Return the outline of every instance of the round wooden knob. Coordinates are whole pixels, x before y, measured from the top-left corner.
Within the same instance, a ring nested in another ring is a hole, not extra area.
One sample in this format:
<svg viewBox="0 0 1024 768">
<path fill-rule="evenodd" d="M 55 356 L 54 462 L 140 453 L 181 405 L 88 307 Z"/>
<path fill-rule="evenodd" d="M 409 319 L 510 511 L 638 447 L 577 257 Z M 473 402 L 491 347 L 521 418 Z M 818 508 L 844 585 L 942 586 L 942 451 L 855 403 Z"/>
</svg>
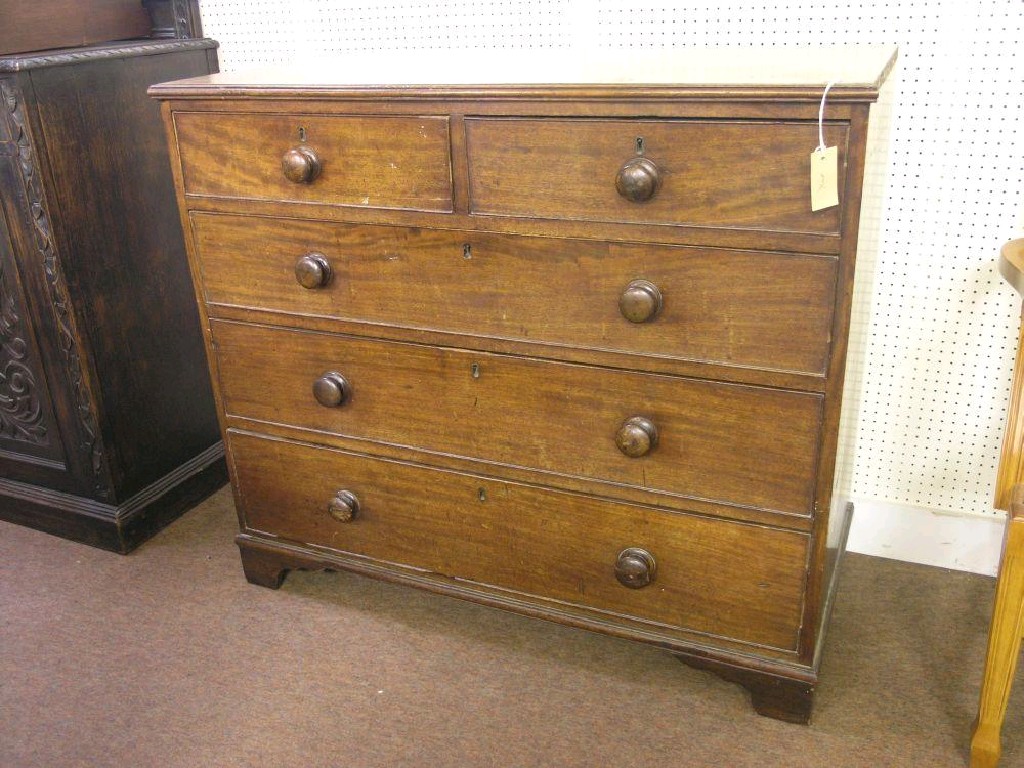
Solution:
<svg viewBox="0 0 1024 768">
<path fill-rule="evenodd" d="M 616 190 L 624 198 L 632 202 L 643 202 L 650 199 L 656 192 L 660 183 L 660 172 L 657 166 L 650 160 L 644 157 L 637 157 L 625 162 L 618 172 L 615 181 Z"/>
<path fill-rule="evenodd" d="M 655 580 L 656 570 L 656 561 L 652 554 L 641 548 L 628 548 L 619 553 L 615 565 L 615 575 L 620 584 L 632 589 L 638 589 L 648 585 Z"/>
<path fill-rule="evenodd" d="M 616 433 L 615 438 L 616 445 L 623 454 L 632 458 L 642 457 L 647 454 L 657 445 L 658 437 L 658 432 L 653 422 L 643 417 L 631 417 L 622 424 Z"/>
<path fill-rule="evenodd" d="M 282 166 L 284 174 L 290 181 L 297 183 L 310 183 L 318 177 L 322 168 L 321 162 L 315 151 L 307 146 L 298 146 L 287 151 L 282 158 Z"/>
<path fill-rule="evenodd" d="M 328 503 L 328 512 L 334 519 L 340 522 L 349 522 L 359 513 L 360 503 L 355 494 L 347 490 L 339 490 L 333 498 Z"/>
<path fill-rule="evenodd" d="M 309 253 L 299 258 L 295 265 L 295 276 L 298 283 L 306 289 L 315 289 L 324 287 L 331 281 L 332 273 L 330 264 L 325 255 L 318 253 Z"/>
<path fill-rule="evenodd" d="M 619 305 L 621 314 L 632 323 L 644 323 L 653 320 L 661 311 L 663 304 L 663 298 L 660 289 L 654 284 L 646 280 L 634 280 L 628 284 L 620 298 Z"/>
<path fill-rule="evenodd" d="M 317 401 L 324 407 L 339 407 L 348 401 L 352 393 L 352 388 L 349 382 L 342 374 L 335 372 L 329 372 L 324 374 L 313 383 L 313 394 Z"/>
</svg>

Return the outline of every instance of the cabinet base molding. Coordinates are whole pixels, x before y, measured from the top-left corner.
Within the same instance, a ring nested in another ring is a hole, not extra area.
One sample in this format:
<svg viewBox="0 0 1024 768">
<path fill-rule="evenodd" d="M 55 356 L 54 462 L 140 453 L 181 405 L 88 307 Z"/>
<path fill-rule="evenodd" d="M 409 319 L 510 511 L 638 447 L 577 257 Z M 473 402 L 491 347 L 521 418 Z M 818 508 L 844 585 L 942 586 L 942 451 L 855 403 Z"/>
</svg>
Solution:
<svg viewBox="0 0 1024 768">
<path fill-rule="evenodd" d="M 64 538 L 122 554 L 126 554 L 224 485 L 228 481 L 223 443 L 219 442 L 150 485 L 121 504 L 110 504 L 38 486 L 0 478 L 0 520 L 27 526 Z"/>
<path fill-rule="evenodd" d="M 670 651 L 682 662 L 694 668 L 713 672 L 725 680 L 741 685 L 750 692 L 753 708 L 760 715 L 796 724 L 809 724 L 817 675 L 812 669 L 754 659 L 746 666 L 745 657 L 711 656 L 711 652 L 662 639 L 644 638 L 639 633 L 622 630 L 616 632 L 596 621 L 567 616 L 556 609 L 548 609 L 510 597 L 483 593 L 425 575 L 405 574 L 368 561 L 355 561 L 330 553 L 313 551 L 292 543 L 267 539 L 251 533 L 241 533 L 236 538 L 245 575 L 249 583 L 273 589 L 280 589 L 290 570 L 318 571 L 345 570 L 399 584 L 410 584 L 434 592 L 586 629 L 595 629 L 622 637 L 658 645 Z"/>
</svg>

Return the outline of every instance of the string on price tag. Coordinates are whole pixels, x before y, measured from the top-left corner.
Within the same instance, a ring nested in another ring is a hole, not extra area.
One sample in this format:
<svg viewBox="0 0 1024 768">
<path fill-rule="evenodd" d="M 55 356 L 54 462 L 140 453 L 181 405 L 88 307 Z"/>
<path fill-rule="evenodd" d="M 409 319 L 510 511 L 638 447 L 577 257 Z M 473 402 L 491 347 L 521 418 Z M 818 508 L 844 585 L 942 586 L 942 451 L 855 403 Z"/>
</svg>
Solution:
<svg viewBox="0 0 1024 768">
<path fill-rule="evenodd" d="M 810 157 L 811 210 L 816 211 L 838 206 L 838 150 L 836 146 L 825 147 L 823 127 L 824 110 L 828 93 L 836 81 L 832 80 L 826 85 L 819 107 L 819 142 Z"/>
</svg>

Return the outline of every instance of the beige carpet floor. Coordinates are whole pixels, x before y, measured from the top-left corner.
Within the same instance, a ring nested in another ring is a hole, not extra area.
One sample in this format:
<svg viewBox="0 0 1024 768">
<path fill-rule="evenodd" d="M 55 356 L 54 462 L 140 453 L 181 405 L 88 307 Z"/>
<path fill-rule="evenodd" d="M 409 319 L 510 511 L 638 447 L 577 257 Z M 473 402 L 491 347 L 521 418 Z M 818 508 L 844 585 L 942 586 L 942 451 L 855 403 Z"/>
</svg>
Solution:
<svg viewBox="0 0 1024 768">
<path fill-rule="evenodd" d="M 236 524 L 230 496 L 224 489 L 127 557 L 108 553 L 0 522 L 0 767 L 346 766 L 659 767 L 964 766 L 975 707 L 994 581 L 989 578 L 853 555 L 845 561 L 812 724 L 805 728 L 755 716 L 742 689 L 684 665 L 659 650 L 342 573 L 292 573 L 278 592 L 246 584 L 232 539 Z M 1015 692 L 1004 732 L 1004 767 L 1024 765 L 1024 680 Z"/>
</svg>

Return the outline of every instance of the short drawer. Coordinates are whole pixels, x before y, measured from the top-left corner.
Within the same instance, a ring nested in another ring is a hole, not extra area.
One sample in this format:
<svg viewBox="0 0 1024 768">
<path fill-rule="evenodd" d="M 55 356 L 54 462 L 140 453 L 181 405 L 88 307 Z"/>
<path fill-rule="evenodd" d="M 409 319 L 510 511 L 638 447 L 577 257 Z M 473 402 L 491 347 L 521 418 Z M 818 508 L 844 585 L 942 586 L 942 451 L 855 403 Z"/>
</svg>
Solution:
<svg viewBox="0 0 1024 768">
<path fill-rule="evenodd" d="M 447 117 L 325 116 L 273 114 L 237 114 L 194 112 L 178 112 L 173 114 L 186 194 L 245 199 L 449 212 L 452 208 L 449 126 Z M 293 181 L 286 176 L 283 164 L 286 153 L 300 151 L 301 156 L 291 155 L 293 172 L 318 166 L 310 181 Z"/>
<path fill-rule="evenodd" d="M 819 144 L 816 122 L 659 120 L 471 118 L 465 121 L 470 173 L 471 213 L 613 222 L 769 229 L 779 231 L 831 234 L 840 231 L 840 208 L 810 211 L 810 152 Z M 839 146 L 840 190 L 844 189 L 847 127 L 831 124 L 825 131 L 827 144 Z M 654 193 L 648 200 L 628 199 L 616 189 L 621 170 L 623 179 L 633 176 L 632 194 Z M 640 158 L 651 165 L 637 167 Z"/>
<path fill-rule="evenodd" d="M 837 262 L 834 258 L 777 253 L 613 243 L 451 231 L 202 214 L 192 214 L 206 298 L 209 302 L 331 317 L 360 322 L 722 364 L 824 375 L 829 355 Z M 328 267 L 321 283 L 305 289 L 297 280 L 296 268 L 319 259 Z M 627 320 L 622 304 L 637 289 L 640 315 Z M 643 289 L 655 291 L 656 298 L 644 297 Z"/>
<path fill-rule="evenodd" d="M 796 649 L 801 612 L 808 537 L 799 533 L 661 511 L 532 486 L 231 432 L 229 442 L 246 528 L 302 544 L 315 545 L 487 587 L 513 591 L 531 598 L 578 606 L 615 618 L 630 619 L 787 650 Z M 652 576 L 648 585 L 633 589 L 618 582 L 616 566 L 635 575 L 634 585 Z M 650 561 L 630 550 L 643 549 Z"/>
<path fill-rule="evenodd" d="M 462 350 L 216 321 L 212 325 L 225 412 L 229 415 L 548 472 L 565 475 L 624 485 L 661 494 L 665 504 L 685 508 L 687 497 L 805 516 L 812 512 L 822 400 L 821 395 L 609 369 Z M 321 378 L 321 394 L 344 391 L 343 403 L 326 408 L 314 396 L 314 386 Z"/>
</svg>

